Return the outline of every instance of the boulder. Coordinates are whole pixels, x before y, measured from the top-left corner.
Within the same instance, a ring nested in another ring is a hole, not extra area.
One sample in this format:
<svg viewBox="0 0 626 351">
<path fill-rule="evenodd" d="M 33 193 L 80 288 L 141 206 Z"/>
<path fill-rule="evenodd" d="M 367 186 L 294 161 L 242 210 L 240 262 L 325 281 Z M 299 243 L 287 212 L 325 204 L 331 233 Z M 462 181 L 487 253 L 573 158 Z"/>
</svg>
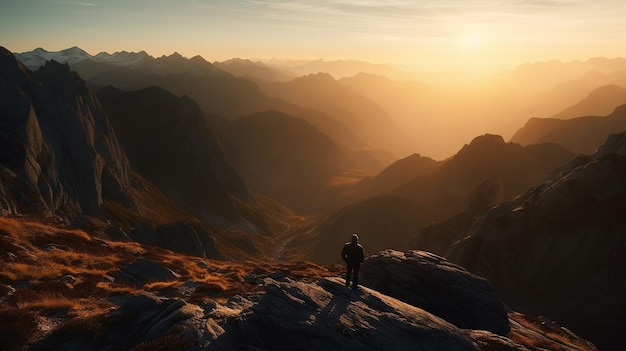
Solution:
<svg viewBox="0 0 626 351">
<path fill-rule="evenodd" d="M 125 283 L 129 283 L 139 287 L 149 282 L 164 281 L 173 281 L 179 278 L 181 276 L 168 268 L 157 262 L 141 258 L 140 258 L 120 269 L 115 279 L 116 282 Z"/>
<path fill-rule="evenodd" d="M 475 329 L 486 330 L 496 334 L 505 335 L 509 332 L 509 324 L 506 309 L 487 280 L 470 273 L 462 267 L 452 263 L 439 256 L 423 251 L 412 251 L 402 252 L 391 250 L 387 250 L 367 258 L 361 267 L 361 283 L 385 294 L 427 311 L 463 329 Z"/>
</svg>

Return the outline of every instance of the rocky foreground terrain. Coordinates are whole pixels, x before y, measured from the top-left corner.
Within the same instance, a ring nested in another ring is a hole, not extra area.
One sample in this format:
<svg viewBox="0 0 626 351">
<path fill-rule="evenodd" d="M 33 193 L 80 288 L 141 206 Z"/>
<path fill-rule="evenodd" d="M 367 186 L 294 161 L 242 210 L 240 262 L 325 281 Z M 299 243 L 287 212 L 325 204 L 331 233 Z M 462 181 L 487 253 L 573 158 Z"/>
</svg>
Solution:
<svg viewBox="0 0 626 351">
<path fill-rule="evenodd" d="M 182 255 L 162 249 L 130 242 L 114 242 L 97 238 L 84 231 L 66 229 L 21 218 L 0 218 L 0 350 L 341 350 L 345 349 L 380 350 L 595 350 L 594 346 L 553 322 L 529 317 L 507 309 L 499 300 L 488 282 L 438 256 L 420 251 L 399 252 L 390 250 L 368 257 L 362 269 L 363 287 L 357 292 L 343 286 L 343 268 L 338 265 L 323 266 L 305 262 L 283 263 L 243 261 L 229 262 Z"/>
</svg>

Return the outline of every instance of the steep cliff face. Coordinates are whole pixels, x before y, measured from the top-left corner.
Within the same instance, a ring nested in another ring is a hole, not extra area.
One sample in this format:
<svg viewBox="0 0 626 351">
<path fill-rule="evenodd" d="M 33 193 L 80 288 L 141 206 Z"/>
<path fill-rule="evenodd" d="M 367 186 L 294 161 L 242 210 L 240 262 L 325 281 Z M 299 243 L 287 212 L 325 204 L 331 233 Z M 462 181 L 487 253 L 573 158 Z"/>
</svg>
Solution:
<svg viewBox="0 0 626 351">
<path fill-rule="evenodd" d="M 489 280 L 501 298 L 512 308 L 530 314 L 544 314 L 567 325 L 581 335 L 590 339 L 604 350 L 620 350 L 622 335 L 621 326 L 626 325 L 626 303 L 624 299 L 626 267 L 623 263 L 623 256 L 626 251 L 626 184 L 626 133 L 609 136 L 607 142 L 592 156 L 581 156 L 556 171 L 542 184 L 528 190 L 518 198 L 495 207 L 473 224 L 468 237 L 451 248 L 446 257 Z"/>
<path fill-rule="evenodd" d="M 103 110 L 95 97 L 76 73 L 70 71 L 68 66 L 51 61 L 34 73 L 31 72 L 15 59 L 11 53 L 4 48 L 0 48 L 0 139 L 0 166 L 1 170 L 0 205 L 3 212 L 15 212 L 59 216 L 66 219 L 71 219 L 80 213 L 97 214 L 103 201 L 110 200 L 131 208 L 135 205 L 129 192 L 131 172 L 128 162 L 120 147 Z"/>
</svg>

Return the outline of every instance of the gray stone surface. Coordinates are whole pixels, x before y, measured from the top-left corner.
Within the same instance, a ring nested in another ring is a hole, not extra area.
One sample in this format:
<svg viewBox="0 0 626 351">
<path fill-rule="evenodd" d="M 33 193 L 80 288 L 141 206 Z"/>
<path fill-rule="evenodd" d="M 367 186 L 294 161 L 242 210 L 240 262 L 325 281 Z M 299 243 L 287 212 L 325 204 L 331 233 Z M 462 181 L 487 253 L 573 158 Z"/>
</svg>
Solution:
<svg viewBox="0 0 626 351">
<path fill-rule="evenodd" d="M 361 268 L 361 283 L 383 293 L 425 310 L 461 328 L 468 329 L 481 329 L 503 335 L 509 333 L 509 324 L 507 314 L 502 303 L 491 286 L 486 280 L 468 272 L 463 268 L 446 260 L 439 256 L 423 251 L 414 251 L 402 252 L 391 250 L 387 250 L 367 258 Z"/>
</svg>

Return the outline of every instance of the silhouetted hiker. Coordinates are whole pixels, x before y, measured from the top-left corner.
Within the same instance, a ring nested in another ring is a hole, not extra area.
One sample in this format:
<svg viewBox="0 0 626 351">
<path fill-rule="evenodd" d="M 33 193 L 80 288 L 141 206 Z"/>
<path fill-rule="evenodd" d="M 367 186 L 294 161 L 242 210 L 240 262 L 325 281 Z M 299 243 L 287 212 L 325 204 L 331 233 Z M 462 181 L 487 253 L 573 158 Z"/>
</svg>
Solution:
<svg viewBox="0 0 626 351">
<path fill-rule="evenodd" d="M 358 280 L 359 268 L 364 259 L 364 253 L 363 248 L 358 242 L 359 239 L 357 233 L 353 234 L 352 233 L 351 242 L 345 244 L 341 254 L 342 258 L 347 265 L 346 280 L 345 286 L 349 286 L 350 281 L 352 275 L 352 289 L 357 291 L 358 287 Z"/>
</svg>

